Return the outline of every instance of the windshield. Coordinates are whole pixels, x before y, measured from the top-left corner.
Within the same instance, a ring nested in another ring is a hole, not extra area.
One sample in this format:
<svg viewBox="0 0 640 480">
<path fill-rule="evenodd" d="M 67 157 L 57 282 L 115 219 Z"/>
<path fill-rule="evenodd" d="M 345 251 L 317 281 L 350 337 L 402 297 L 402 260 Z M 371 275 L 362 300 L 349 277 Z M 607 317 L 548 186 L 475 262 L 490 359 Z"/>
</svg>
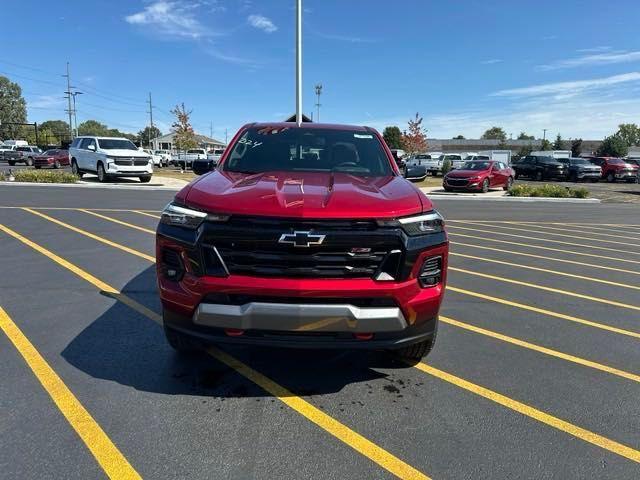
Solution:
<svg viewBox="0 0 640 480">
<path fill-rule="evenodd" d="M 564 159 L 560 160 L 564 163 L 566 163 L 568 161 L 569 161 L 571 165 L 591 165 L 591 162 L 588 161 L 583 159 Z"/>
<path fill-rule="evenodd" d="M 192 150 L 188 150 L 187 153 L 192 154 L 200 154 L 204 153 L 203 150 L 199 149 L 190 149 Z"/>
<path fill-rule="evenodd" d="M 106 150 L 122 149 L 129 150 L 137 150 L 137 147 L 130 140 L 122 139 L 111 139 L 106 138 L 102 139 L 98 139 L 98 143 L 100 148 Z"/>
<path fill-rule="evenodd" d="M 414 157 L 417 159 L 431 159 L 431 155 L 421 154 Z"/>
<path fill-rule="evenodd" d="M 275 171 L 344 172 L 359 176 L 387 176 L 393 174 L 389 160 L 381 144 L 373 133 L 362 131 L 312 128 L 268 127 L 255 127 L 245 131 L 235 144 L 224 166 L 225 171 L 252 173 Z"/>
<path fill-rule="evenodd" d="M 612 158 L 614 159 L 609 159 L 608 162 L 612 164 L 622 164 L 626 163 L 622 160 L 617 158 Z"/>
<path fill-rule="evenodd" d="M 469 162 L 464 163 L 461 169 L 466 170 L 485 170 L 491 167 L 491 162 L 483 161 L 471 161 Z"/>
<path fill-rule="evenodd" d="M 58 154 L 58 150 L 56 149 L 52 149 L 44 152 L 45 155 L 56 155 Z"/>
</svg>

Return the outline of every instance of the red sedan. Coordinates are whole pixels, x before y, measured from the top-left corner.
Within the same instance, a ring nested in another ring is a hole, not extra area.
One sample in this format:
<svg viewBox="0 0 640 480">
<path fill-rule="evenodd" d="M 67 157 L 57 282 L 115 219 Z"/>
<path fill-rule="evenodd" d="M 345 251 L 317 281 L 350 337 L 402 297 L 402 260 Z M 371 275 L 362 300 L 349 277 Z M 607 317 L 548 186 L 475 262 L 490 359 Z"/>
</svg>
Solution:
<svg viewBox="0 0 640 480">
<path fill-rule="evenodd" d="M 34 157 L 34 165 L 36 169 L 40 169 L 42 167 L 51 167 L 57 169 L 63 166 L 69 166 L 70 164 L 69 154 L 68 150 L 56 149 L 46 150 L 43 154 Z"/>
<path fill-rule="evenodd" d="M 446 191 L 461 190 L 467 190 L 480 191 L 485 193 L 491 188 L 502 188 L 508 191 L 513 182 L 514 174 L 514 170 L 503 162 L 488 160 L 476 160 L 466 162 L 458 169 L 453 170 L 446 174 L 443 180 L 443 186 Z"/>
</svg>

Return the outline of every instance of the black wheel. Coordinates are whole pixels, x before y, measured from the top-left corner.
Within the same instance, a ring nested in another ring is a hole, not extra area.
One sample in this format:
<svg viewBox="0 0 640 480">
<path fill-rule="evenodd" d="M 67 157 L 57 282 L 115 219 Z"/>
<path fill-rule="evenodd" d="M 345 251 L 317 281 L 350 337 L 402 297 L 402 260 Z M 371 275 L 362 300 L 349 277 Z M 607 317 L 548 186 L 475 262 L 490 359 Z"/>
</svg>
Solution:
<svg viewBox="0 0 640 480">
<path fill-rule="evenodd" d="M 430 339 L 414 344 L 408 346 L 395 351 L 394 353 L 401 358 L 408 361 L 418 362 L 428 355 L 432 350 L 436 340 L 438 322 L 437 319 L 433 335 Z"/>
<path fill-rule="evenodd" d="M 510 176 L 507 180 L 507 181 L 503 188 L 506 191 L 510 190 L 513 184 L 513 178 L 511 177 Z"/>
<path fill-rule="evenodd" d="M 489 190 L 489 181 L 490 180 L 486 179 L 482 182 L 481 191 L 483 193 L 487 193 Z"/>
<path fill-rule="evenodd" d="M 11 166 L 15 166 L 15 163 L 17 162 L 13 161 L 8 161 L 8 165 Z"/>
<path fill-rule="evenodd" d="M 54 165 L 54 169 L 59 169 L 60 167 L 61 166 L 59 161 L 57 160 L 55 160 Z"/>
<path fill-rule="evenodd" d="M 445 186 L 443 187 L 446 192 L 452 192 L 453 190 L 453 189 L 447 186 Z"/>
<path fill-rule="evenodd" d="M 626 180 L 628 184 L 629 183 L 636 183 L 637 181 L 637 179 L 633 178 L 635 179 L 628 179 Z"/>
<path fill-rule="evenodd" d="M 77 163 L 75 159 L 74 158 L 71 162 L 71 167 L 72 173 L 80 178 L 82 178 L 83 174 L 79 169 Z"/>
<path fill-rule="evenodd" d="M 543 181 L 544 179 L 544 175 L 542 171 L 540 170 L 538 171 L 537 171 L 535 175 L 535 179 L 538 181 Z"/>
<path fill-rule="evenodd" d="M 572 172 L 569 177 L 569 181 L 572 182 L 577 183 L 578 181 L 577 173 L 576 172 Z"/>
<path fill-rule="evenodd" d="M 37 165 L 33 168 L 38 169 L 42 168 L 41 167 L 40 165 Z"/>
<path fill-rule="evenodd" d="M 516 171 L 514 175 L 514 178 L 517 179 L 519 178 L 519 173 Z"/>
<path fill-rule="evenodd" d="M 97 167 L 97 174 L 99 182 L 104 183 L 108 181 L 108 177 L 104 169 L 103 163 L 99 163 Z"/>
<path fill-rule="evenodd" d="M 28 166 L 32 166 L 33 164 L 33 159 L 32 157 L 28 157 L 26 161 L 25 162 L 26 165 Z"/>
<path fill-rule="evenodd" d="M 150 176 L 152 175 L 148 175 L 144 176 L 140 176 L 139 178 L 140 182 L 145 183 L 151 182 L 150 181 L 152 177 Z"/>
<path fill-rule="evenodd" d="M 613 173 L 610 172 L 607 176 L 607 178 L 606 176 L 607 182 L 611 183 L 615 182 L 615 178 Z"/>
<path fill-rule="evenodd" d="M 591 183 L 595 183 L 599 182 L 599 179 L 597 178 L 592 178 L 590 179 Z"/>
<path fill-rule="evenodd" d="M 169 344 L 176 352 L 184 354 L 193 353 L 198 351 L 197 345 L 187 336 L 170 328 L 165 325 L 164 327 L 164 331 L 166 339 Z"/>
</svg>

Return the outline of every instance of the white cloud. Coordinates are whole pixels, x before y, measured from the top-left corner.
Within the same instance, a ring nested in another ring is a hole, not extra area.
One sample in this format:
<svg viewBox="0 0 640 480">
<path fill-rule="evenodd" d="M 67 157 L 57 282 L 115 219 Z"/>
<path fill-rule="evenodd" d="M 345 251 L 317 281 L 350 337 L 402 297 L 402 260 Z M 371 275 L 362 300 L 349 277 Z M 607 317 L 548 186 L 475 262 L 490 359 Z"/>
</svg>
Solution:
<svg viewBox="0 0 640 480">
<path fill-rule="evenodd" d="M 631 82 L 635 82 L 640 81 L 640 72 L 632 72 L 603 78 L 541 84 L 527 87 L 501 90 L 493 93 L 489 96 L 502 97 L 529 97 L 551 95 L 568 95 L 587 90 L 591 90 Z"/>
<path fill-rule="evenodd" d="M 503 62 L 503 60 L 501 59 L 489 59 L 487 60 L 481 61 L 480 63 L 484 65 L 488 65 L 495 64 Z"/>
<path fill-rule="evenodd" d="M 268 18 L 261 15 L 252 14 L 248 16 L 247 20 L 250 25 L 258 29 L 260 29 L 268 33 L 272 33 L 278 30 L 278 27 Z"/>
<path fill-rule="evenodd" d="M 194 4 L 186 3 L 182 1 L 175 1 L 161 0 L 150 4 L 142 11 L 125 17 L 125 21 L 134 25 L 141 25 L 153 27 L 153 32 L 167 37 L 189 38 L 196 39 L 207 36 L 211 34 L 201 23 L 196 17 L 194 10 L 202 5 L 198 3 Z"/>
<path fill-rule="evenodd" d="M 640 51 L 615 51 L 617 52 L 596 53 L 579 57 L 557 61 L 536 67 L 538 70 L 545 71 L 577 67 L 603 65 L 640 61 Z"/>
<path fill-rule="evenodd" d="M 596 46 L 598 47 L 594 47 L 579 49 L 576 51 L 579 53 L 599 53 L 611 50 L 611 46 Z"/>
<path fill-rule="evenodd" d="M 58 94 L 53 94 L 49 95 L 39 95 L 35 96 L 32 100 L 28 100 L 27 106 L 33 108 L 41 108 L 58 107 L 64 105 L 65 100 Z"/>
</svg>

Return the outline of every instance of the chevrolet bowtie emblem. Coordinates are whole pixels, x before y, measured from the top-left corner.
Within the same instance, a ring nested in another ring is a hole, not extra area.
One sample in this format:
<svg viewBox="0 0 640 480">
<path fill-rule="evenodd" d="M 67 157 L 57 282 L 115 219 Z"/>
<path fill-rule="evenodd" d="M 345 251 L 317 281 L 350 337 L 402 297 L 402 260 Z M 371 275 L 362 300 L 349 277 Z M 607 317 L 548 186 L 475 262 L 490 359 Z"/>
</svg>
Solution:
<svg viewBox="0 0 640 480">
<path fill-rule="evenodd" d="M 324 235 L 311 234 L 311 232 L 307 231 L 296 231 L 292 233 L 285 233 L 280 236 L 278 243 L 285 244 L 289 244 L 295 247 L 309 247 L 313 245 L 320 245 L 324 240 L 326 236 Z"/>
</svg>

